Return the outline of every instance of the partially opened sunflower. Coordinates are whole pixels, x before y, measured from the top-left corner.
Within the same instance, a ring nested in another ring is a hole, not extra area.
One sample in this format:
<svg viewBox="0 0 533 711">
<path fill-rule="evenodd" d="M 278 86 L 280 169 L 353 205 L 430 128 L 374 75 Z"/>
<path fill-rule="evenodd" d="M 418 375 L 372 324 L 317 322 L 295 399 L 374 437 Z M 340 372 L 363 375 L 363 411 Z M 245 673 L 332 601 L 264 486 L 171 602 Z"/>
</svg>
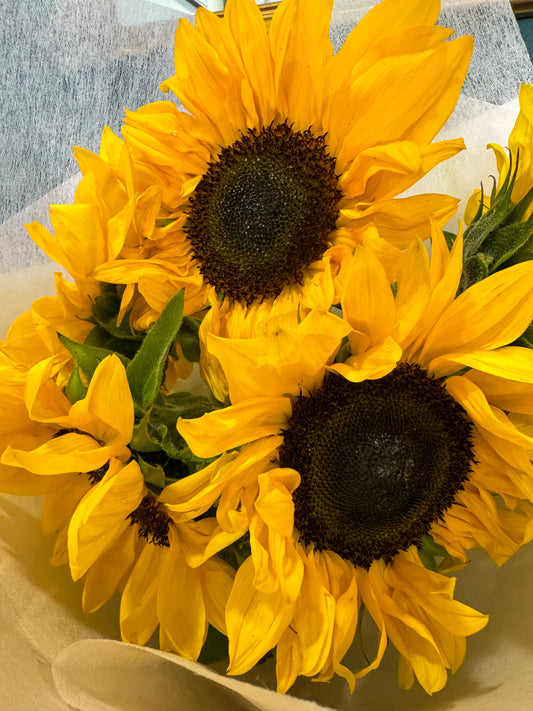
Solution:
<svg viewBox="0 0 533 711">
<path fill-rule="evenodd" d="M 151 175 L 162 189 L 157 224 L 165 226 L 165 237 L 146 233 L 141 254 L 125 253 L 94 270 L 98 280 L 138 286 L 155 305 L 158 293 L 167 297 L 179 269 L 201 276 L 208 295 L 209 288 L 246 303 L 304 288 L 310 272 L 337 244 L 352 248 L 363 239 L 364 229 L 370 222 L 381 229 L 372 246 L 389 259 L 425 229 L 430 216 L 444 225 L 456 208 L 456 199 L 444 195 L 425 195 L 394 199 L 440 162 L 464 149 L 462 139 L 431 143 L 455 106 L 472 52 L 472 37 L 447 41 L 452 31 L 435 25 L 439 12 L 439 0 L 385 0 L 367 13 L 335 55 L 328 35 L 332 0 L 285 0 L 274 14 L 268 31 L 254 0 L 228 0 L 223 19 L 200 7 L 193 26 L 183 19 L 177 27 L 175 47 L 175 75 L 162 84 L 163 90 L 173 92 L 187 110 L 182 112 L 172 101 L 156 102 L 127 113 L 123 134 L 137 172 Z"/>
<path fill-rule="evenodd" d="M 339 673 L 353 687 L 357 679 L 378 666 L 389 639 L 400 652 L 399 681 L 408 688 L 416 677 L 427 693 L 437 692 L 465 658 L 466 637 L 486 625 L 486 616 L 453 599 L 454 580 L 437 570 L 434 555 L 441 556 L 442 571 L 465 560 L 470 547 L 483 547 L 499 565 L 533 537 L 533 468 L 530 461 L 533 382 L 533 351 L 509 345 L 526 329 L 533 312 L 533 261 L 517 265 L 490 277 L 455 297 L 462 269 L 462 241 L 460 235 L 450 253 L 441 231 L 433 226 L 431 261 L 422 242 L 414 241 L 400 261 L 395 296 L 385 271 L 372 250 L 361 245 L 351 258 L 341 301 L 342 317 L 326 315 L 348 326 L 347 339 L 333 364 L 318 334 L 306 340 L 298 365 L 286 343 L 304 338 L 304 333 L 276 326 L 263 335 L 263 353 L 278 356 L 259 362 L 257 338 L 214 338 L 217 361 L 227 377 L 230 406 L 195 419 L 178 421 L 178 429 L 198 457 L 222 456 L 208 467 L 167 488 L 164 499 L 170 510 L 197 517 L 214 506 L 219 523 L 228 530 L 246 529 L 251 551 L 238 568 L 226 612 L 231 674 L 244 673 L 275 647 L 279 691 L 286 691 L 300 674 L 326 680 Z M 342 660 L 353 641 L 362 604 L 369 611 L 380 633 L 374 660 L 363 669 L 349 669 Z M 341 328 L 322 330 L 343 340 Z"/>
</svg>

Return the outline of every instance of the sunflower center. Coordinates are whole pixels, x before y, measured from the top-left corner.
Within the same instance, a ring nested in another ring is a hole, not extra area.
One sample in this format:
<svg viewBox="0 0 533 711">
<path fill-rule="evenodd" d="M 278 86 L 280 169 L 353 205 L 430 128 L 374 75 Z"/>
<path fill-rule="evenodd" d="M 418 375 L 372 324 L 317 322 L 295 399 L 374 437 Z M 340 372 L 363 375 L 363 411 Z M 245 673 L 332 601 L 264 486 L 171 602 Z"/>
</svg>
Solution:
<svg viewBox="0 0 533 711">
<path fill-rule="evenodd" d="M 168 533 L 169 533 L 170 519 L 165 511 L 164 506 L 149 492 L 142 500 L 137 508 L 126 517 L 130 520 L 130 525 L 137 524 L 139 537 L 145 538 L 148 542 L 161 547 L 167 547 L 170 545 Z"/>
<path fill-rule="evenodd" d="M 210 164 L 190 200 L 190 209 L 185 229 L 204 278 L 218 290 L 231 297 L 248 301 L 278 295 L 286 285 L 300 281 L 305 267 L 320 256 L 328 246 L 330 233 L 335 230 L 341 193 L 335 173 L 335 161 L 325 150 L 325 136 L 314 137 L 310 131 L 294 132 L 284 123 L 276 126 L 250 130 L 231 146 L 223 148 L 216 161 Z"/>
<path fill-rule="evenodd" d="M 340 376 L 329 376 L 314 397 L 301 397 L 295 406 L 280 452 L 280 466 L 298 469 L 302 482 L 294 493 L 295 525 L 304 543 L 315 545 L 318 550 L 332 550 L 357 565 L 368 568 L 376 558 L 389 562 L 401 550 L 420 544 L 422 537 L 449 506 L 471 471 L 473 452 L 470 439 L 471 427 L 464 410 L 444 389 L 442 381 L 429 376 L 416 365 L 401 364 L 391 373 L 382 379 L 351 383 Z"/>
</svg>

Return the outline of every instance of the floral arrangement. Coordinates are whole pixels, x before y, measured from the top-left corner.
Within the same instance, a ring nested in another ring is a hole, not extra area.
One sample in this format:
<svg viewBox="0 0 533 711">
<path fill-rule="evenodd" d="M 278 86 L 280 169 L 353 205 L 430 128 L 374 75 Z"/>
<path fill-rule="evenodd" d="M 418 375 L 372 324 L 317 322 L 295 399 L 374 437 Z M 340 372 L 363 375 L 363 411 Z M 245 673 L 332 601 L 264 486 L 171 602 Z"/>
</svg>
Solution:
<svg viewBox="0 0 533 711">
<path fill-rule="evenodd" d="M 99 154 L 75 148 L 82 175 L 73 204 L 50 206 L 52 233 L 38 222 L 26 226 L 32 238 L 69 276 L 55 274 L 56 295 L 39 299 L 13 323 L 0 349 L 0 491 L 44 497 L 42 534 L 57 534 L 52 565 L 69 564 L 73 580 L 83 581 L 83 610 L 90 614 L 119 592 L 122 640 L 145 645 L 158 627 L 160 648 L 203 663 L 228 658 L 228 674 L 240 675 L 275 654 L 278 691 L 286 692 L 300 674 L 323 682 L 340 675 L 353 691 L 357 680 L 378 667 L 389 642 L 397 648 L 399 685 L 408 689 L 416 679 L 429 694 L 440 690 L 465 657 L 466 637 L 484 628 L 489 618 L 454 598 L 455 571 L 467 564 L 470 549 L 482 547 L 499 566 L 533 537 L 533 260 L 533 169 L 531 160 L 533 86 L 522 86 L 519 115 L 506 150 L 494 145 L 499 175 L 490 193 L 474 191 L 457 235 L 442 230 L 459 206 L 455 198 L 437 193 L 398 197 L 438 164 L 465 149 L 462 139 L 433 142 L 454 109 L 469 63 L 473 41 L 437 25 L 438 0 L 384 0 L 361 20 L 335 55 L 329 40 L 330 0 L 283 0 L 267 29 L 254 0 L 229 0 L 223 18 L 199 8 L 194 27 L 181 20 L 176 33 L 175 74 L 161 85 L 184 105 L 162 100 L 126 114 L 122 140 L 105 128 Z M 363 629 L 374 628 L 373 649 L 365 648 L 358 667 L 345 660 L 363 638 Z"/>
</svg>

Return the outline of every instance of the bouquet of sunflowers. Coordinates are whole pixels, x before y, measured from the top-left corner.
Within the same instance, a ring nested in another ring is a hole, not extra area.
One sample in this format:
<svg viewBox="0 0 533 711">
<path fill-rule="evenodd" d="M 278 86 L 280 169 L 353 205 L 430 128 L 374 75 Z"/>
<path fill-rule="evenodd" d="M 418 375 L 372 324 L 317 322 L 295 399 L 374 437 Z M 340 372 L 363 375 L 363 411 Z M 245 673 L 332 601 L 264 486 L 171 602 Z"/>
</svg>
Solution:
<svg viewBox="0 0 533 711">
<path fill-rule="evenodd" d="M 268 656 L 275 656 L 278 691 L 285 693 L 300 675 L 326 682 L 338 674 L 354 691 L 357 680 L 378 668 L 389 643 L 397 649 L 399 685 L 407 689 L 416 681 L 431 695 L 464 660 L 467 638 L 487 625 L 488 617 L 454 598 L 455 572 L 466 566 L 470 549 L 483 548 L 498 566 L 533 538 L 533 169 L 532 164 L 533 86 L 521 88 L 519 115 L 506 150 L 494 144 L 499 178 L 472 195 L 457 234 L 443 231 L 459 201 L 445 194 L 399 196 L 437 165 L 464 150 L 463 139 L 433 141 L 457 103 L 472 51 L 470 36 L 449 40 L 452 30 L 437 26 L 438 0 L 383 0 L 360 21 L 335 55 L 328 37 L 330 0 L 283 0 L 267 28 L 254 0 L 229 0 L 223 19 L 200 8 L 194 26 L 181 20 L 176 33 L 175 74 L 161 86 L 180 100 L 158 101 L 126 114 L 122 138 L 104 129 L 99 154 L 75 148 L 82 175 L 73 204 L 50 206 L 51 232 L 37 222 L 26 226 L 34 242 L 65 270 L 55 277 L 56 296 L 40 298 L 13 323 L 0 349 L 0 492 L 44 496 L 42 534 L 56 536 L 52 565 L 68 564 L 73 579 L 83 581 L 82 609 L 89 614 L 120 593 L 120 630 L 123 641 L 146 645 L 158 627 L 160 649 L 206 663 L 227 658 L 227 674 L 242 675 Z"/>
</svg>

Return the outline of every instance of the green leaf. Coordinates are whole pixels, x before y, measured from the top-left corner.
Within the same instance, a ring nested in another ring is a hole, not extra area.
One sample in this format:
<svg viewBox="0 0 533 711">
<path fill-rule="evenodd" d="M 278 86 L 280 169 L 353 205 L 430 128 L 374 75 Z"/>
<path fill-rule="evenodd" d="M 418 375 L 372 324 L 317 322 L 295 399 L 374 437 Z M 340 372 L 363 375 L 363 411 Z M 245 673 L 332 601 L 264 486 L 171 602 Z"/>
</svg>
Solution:
<svg viewBox="0 0 533 711">
<path fill-rule="evenodd" d="M 335 358 L 335 363 L 342 363 L 346 361 L 346 359 L 352 355 L 351 350 L 351 346 L 349 340 L 347 336 L 345 336 L 342 341 L 340 348 Z"/>
<path fill-rule="evenodd" d="M 182 289 L 169 301 L 158 319 L 146 335 L 144 341 L 129 365 L 127 371 L 128 380 L 134 401 L 142 410 L 146 410 L 156 399 L 163 381 L 169 352 L 182 323 L 184 302 L 184 289 Z"/>
<path fill-rule="evenodd" d="M 193 419 L 201 416 L 216 409 L 212 402 L 206 397 L 187 392 L 180 392 L 162 396 L 162 404 L 155 405 L 152 409 L 152 418 L 168 425 L 175 425 L 179 417 L 189 419 Z"/>
<path fill-rule="evenodd" d="M 435 556 L 445 557 L 448 556 L 447 550 L 442 546 L 434 541 L 433 536 L 427 534 L 422 537 L 421 543 L 418 549 L 418 554 L 424 566 L 429 569 L 437 572 L 438 568 L 437 564 L 435 560 Z"/>
</svg>

